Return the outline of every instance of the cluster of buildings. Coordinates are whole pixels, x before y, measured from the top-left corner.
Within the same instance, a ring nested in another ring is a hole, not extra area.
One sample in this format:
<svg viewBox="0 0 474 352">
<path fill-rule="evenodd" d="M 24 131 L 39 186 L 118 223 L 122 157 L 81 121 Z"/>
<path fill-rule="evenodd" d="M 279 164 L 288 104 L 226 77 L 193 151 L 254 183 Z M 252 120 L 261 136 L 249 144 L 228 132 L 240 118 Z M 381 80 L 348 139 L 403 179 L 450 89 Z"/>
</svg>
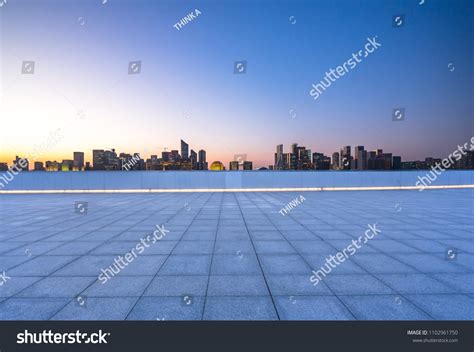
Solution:
<svg viewBox="0 0 474 352">
<path fill-rule="evenodd" d="M 26 159 L 17 156 L 13 162 L 17 169 L 23 171 L 91 171 L 95 170 L 104 171 L 122 170 L 126 171 L 141 170 L 154 170 L 158 171 L 173 170 L 213 170 L 217 171 L 226 170 L 223 163 L 219 161 L 214 161 L 209 168 L 206 159 L 206 151 L 202 149 L 195 153 L 194 149 L 189 150 L 189 145 L 181 139 L 181 150 L 162 151 L 161 156 L 152 155 L 146 160 L 137 153 L 132 154 L 122 153 L 118 154 L 113 150 L 96 149 L 92 151 L 92 165 L 84 160 L 84 152 L 73 152 L 73 159 L 62 160 L 61 162 L 53 161 L 40 162 L 35 160 L 32 168 L 30 168 L 30 162 Z M 338 152 L 334 152 L 331 157 L 310 150 L 295 143 L 290 146 L 290 151 L 285 153 L 282 144 L 276 146 L 276 152 L 274 156 L 274 165 L 270 165 L 268 169 L 273 170 L 404 170 L 429 169 L 441 163 L 442 159 L 427 158 L 423 161 L 408 161 L 402 162 L 401 156 L 395 156 L 380 149 L 369 151 L 365 150 L 364 146 L 357 146 L 352 151 L 351 146 L 345 146 Z M 456 161 L 450 168 L 457 169 L 474 169 L 474 151 L 466 151 L 462 158 Z M 229 163 L 229 171 L 246 170 L 254 170 L 252 161 L 234 160 Z M 0 162 L 0 172 L 8 171 L 11 167 L 5 162 Z M 268 170 L 265 167 L 258 170 Z"/>
<path fill-rule="evenodd" d="M 316 152 L 312 153 L 311 150 L 294 142 L 290 147 L 289 153 L 284 153 L 283 144 L 277 145 L 274 157 L 274 165 L 269 169 L 280 170 L 392 170 L 429 169 L 439 163 L 441 163 L 441 159 L 427 158 L 423 161 L 412 161 L 402 162 L 401 156 L 395 156 L 390 153 L 386 153 L 381 149 L 370 151 L 365 150 L 364 146 L 359 146 L 355 147 L 352 154 L 351 146 L 345 146 L 338 152 L 332 153 L 332 158 L 321 153 Z M 451 167 L 455 169 L 474 169 L 474 151 L 466 151 L 466 154 Z"/>
<path fill-rule="evenodd" d="M 90 162 L 85 162 L 84 152 L 73 152 L 73 159 L 62 160 L 61 162 L 53 161 L 46 161 L 45 163 L 35 160 L 32 170 L 37 171 L 107 171 L 122 170 L 126 171 L 139 170 L 208 170 L 208 164 L 206 160 L 206 151 L 201 149 L 196 153 L 193 149 L 189 150 L 189 145 L 181 139 L 181 153 L 177 150 L 163 151 L 161 157 L 157 155 L 152 155 L 146 160 L 141 157 L 139 153 L 130 154 L 124 153 L 117 154 L 115 149 L 108 150 L 96 149 L 92 150 L 92 166 Z M 17 157 L 12 163 L 16 166 L 21 159 L 26 165 L 22 171 L 27 171 L 31 170 L 28 160 Z M 6 162 L 0 162 L 0 171 L 8 171 L 9 168 Z"/>
<path fill-rule="evenodd" d="M 196 153 L 193 149 L 189 150 L 189 145 L 181 139 L 181 152 L 177 150 L 165 151 L 161 152 L 161 158 L 156 155 L 152 155 L 146 160 L 140 157 L 138 153 L 131 154 L 121 153 L 117 155 L 114 149 L 110 150 L 93 150 L 92 156 L 93 162 L 93 170 L 149 170 L 208 170 L 208 164 L 206 160 L 206 151 L 201 149 Z"/>
<path fill-rule="evenodd" d="M 312 153 L 311 150 L 294 142 L 290 147 L 289 153 L 284 153 L 283 144 L 277 145 L 276 149 L 274 167 L 275 170 L 366 170 L 381 170 L 402 169 L 401 156 L 392 156 L 392 153 L 384 153 L 382 149 L 374 151 L 366 151 L 363 146 L 356 146 L 353 154 L 350 146 L 345 146 L 338 152 L 332 153 L 332 158 L 321 153 L 316 152 Z"/>
<path fill-rule="evenodd" d="M 250 161 L 241 161 L 238 160 L 234 161 L 230 161 L 229 166 L 229 170 L 232 171 L 245 170 L 249 170 L 247 171 L 253 170 L 253 163 Z"/>
</svg>

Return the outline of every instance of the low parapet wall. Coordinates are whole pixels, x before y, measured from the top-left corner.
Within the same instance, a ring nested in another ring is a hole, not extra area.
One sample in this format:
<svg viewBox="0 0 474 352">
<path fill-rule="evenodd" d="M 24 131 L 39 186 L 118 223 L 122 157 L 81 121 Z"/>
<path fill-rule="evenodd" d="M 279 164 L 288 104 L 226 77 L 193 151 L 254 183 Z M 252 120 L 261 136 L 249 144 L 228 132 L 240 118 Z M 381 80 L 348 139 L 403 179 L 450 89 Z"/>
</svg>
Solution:
<svg viewBox="0 0 474 352">
<path fill-rule="evenodd" d="M 422 171 L 132 171 L 128 172 L 124 171 L 57 172 L 23 172 L 18 174 L 9 182 L 0 175 L 0 193 L 6 193 L 24 191 L 83 191 L 88 192 L 137 191 L 236 191 L 289 190 L 334 190 L 357 189 L 414 189 L 426 186 L 430 188 L 461 188 L 474 187 L 474 170 L 449 170 L 437 175 L 426 170 Z"/>
</svg>

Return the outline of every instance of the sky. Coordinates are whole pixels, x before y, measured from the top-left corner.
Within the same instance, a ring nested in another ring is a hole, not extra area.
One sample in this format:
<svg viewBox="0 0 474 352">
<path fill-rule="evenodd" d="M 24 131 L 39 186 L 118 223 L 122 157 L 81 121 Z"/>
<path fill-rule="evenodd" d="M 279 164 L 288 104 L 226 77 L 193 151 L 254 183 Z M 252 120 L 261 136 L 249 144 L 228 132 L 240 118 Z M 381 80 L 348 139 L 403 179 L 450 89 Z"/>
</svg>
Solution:
<svg viewBox="0 0 474 352">
<path fill-rule="evenodd" d="M 73 151 L 85 151 L 87 160 L 91 160 L 92 149 L 115 149 L 119 152 L 139 152 L 143 157 L 180 147 L 180 138 L 189 143 L 190 149 L 207 151 L 208 161 L 220 160 L 226 164 L 238 154 L 246 154 L 256 167 L 272 164 L 276 146 L 283 143 L 286 153 L 293 142 L 329 156 L 345 145 L 363 145 L 369 150 L 380 148 L 409 160 L 446 156 L 474 135 L 474 68 L 473 1 L 408 0 L 404 1 L 376 0 L 274 1 L 264 0 L 165 1 L 125 0 L 10 0 L 0 7 L 0 161 L 11 161 L 15 155 L 26 156 L 40 149 L 37 161 L 71 159 Z M 341 65 L 376 35 L 381 47 L 336 81 L 316 101 L 309 93 L 313 85 L 323 79 L 327 70 Z M 196 8 L 201 13 L 178 31 L 174 25 Z M 21 74 L 22 61 L 35 61 L 34 74 Z M 128 75 L 129 61 L 141 61 L 141 73 Z M 234 74 L 235 61 L 247 61 L 246 74 Z M 394 108 L 405 108 L 404 121 L 391 121 Z M 403 26 L 393 27 L 393 17 L 404 14 Z M 62 137 L 52 144 L 50 136 L 59 129 Z"/>
</svg>

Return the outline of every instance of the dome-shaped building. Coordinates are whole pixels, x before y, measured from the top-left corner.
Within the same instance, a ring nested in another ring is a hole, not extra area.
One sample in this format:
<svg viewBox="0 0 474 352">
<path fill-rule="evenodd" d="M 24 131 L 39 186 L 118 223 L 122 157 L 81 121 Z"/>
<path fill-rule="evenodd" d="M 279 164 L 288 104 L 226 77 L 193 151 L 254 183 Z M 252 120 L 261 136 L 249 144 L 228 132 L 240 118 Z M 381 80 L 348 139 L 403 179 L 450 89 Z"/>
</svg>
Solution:
<svg viewBox="0 0 474 352">
<path fill-rule="evenodd" d="M 210 169 L 210 170 L 215 171 L 221 171 L 225 170 L 225 168 L 222 162 L 218 161 L 215 161 L 211 164 Z"/>
</svg>

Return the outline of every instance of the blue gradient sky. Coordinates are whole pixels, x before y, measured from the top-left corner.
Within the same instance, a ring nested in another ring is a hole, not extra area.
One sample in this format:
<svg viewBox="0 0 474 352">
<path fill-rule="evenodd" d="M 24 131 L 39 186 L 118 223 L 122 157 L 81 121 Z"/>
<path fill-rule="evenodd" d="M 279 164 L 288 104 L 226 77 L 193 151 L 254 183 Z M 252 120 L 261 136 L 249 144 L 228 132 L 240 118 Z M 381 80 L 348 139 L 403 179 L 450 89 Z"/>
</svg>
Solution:
<svg viewBox="0 0 474 352">
<path fill-rule="evenodd" d="M 71 158 L 74 150 L 85 151 L 88 160 L 93 148 L 115 148 L 120 151 L 156 154 L 166 148 L 178 150 L 181 137 L 190 144 L 190 148 L 207 150 L 209 161 L 220 160 L 226 163 L 236 154 L 245 154 L 258 166 L 272 164 L 276 144 L 283 143 L 287 152 L 291 143 L 296 142 L 328 155 L 345 145 L 363 145 L 368 149 L 383 148 L 408 160 L 447 155 L 473 135 L 473 2 L 428 0 L 386 1 L 256 1 L 140 1 L 108 0 L 104 6 L 100 0 L 62 1 L 16 0 L 0 9 L 1 33 L 1 92 L 0 161 L 10 161 L 14 154 L 26 154 L 58 128 L 64 130 L 64 139 L 48 151 L 40 160 Z M 354 69 L 335 82 L 315 102 L 309 94 L 312 84 L 320 81 L 328 69 L 341 65 L 371 37 L 377 36 L 382 46 Z M 203 13 L 179 31 L 172 26 L 195 8 Z M 22 60 L 36 60 L 35 75 L 20 75 Z M 127 75 L 127 67 L 130 60 L 142 60 L 141 75 Z M 238 60 L 248 61 L 247 75 L 233 75 L 233 63 Z M 392 108 L 406 108 L 406 121 L 392 122 Z M 404 13 L 407 22 L 403 28 L 392 28 L 392 17 Z M 77 119 L 79 109 L 84 112 L 85 119 Z M 294 120 L 288 112 L 293 109 L 297 112 Z M 295 15 L 295 25 L 288 20 Z M 453 62 L 454 72 L 447 68 Z"/>
</svg>

